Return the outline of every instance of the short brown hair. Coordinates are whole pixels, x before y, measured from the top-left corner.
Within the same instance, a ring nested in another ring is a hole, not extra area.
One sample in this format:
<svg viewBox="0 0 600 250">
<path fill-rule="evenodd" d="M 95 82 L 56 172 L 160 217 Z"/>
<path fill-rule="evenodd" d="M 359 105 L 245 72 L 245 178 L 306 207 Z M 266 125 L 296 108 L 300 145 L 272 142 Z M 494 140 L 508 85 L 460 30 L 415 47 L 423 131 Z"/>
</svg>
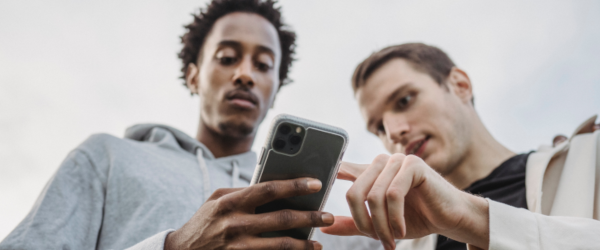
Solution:
<svg viewBox="0 0 600 250">
<path fill-rule="evenodd" d="M 374 71 L 390 60 L 396 58 L 406 59 L 415 69 L 428 74 L 441 86 L 445 86 L 444 81 L 449 75 L 452 69 L 455 65 L 448 55 L 439 48 L 421 43 L 407 43 L 405 44 L 390 46 L 372 54 L 358 65 L 355 70 L 352 79 L 352 85 L 354 92 L 364 85 L 366 81 Z"/>
</svg>

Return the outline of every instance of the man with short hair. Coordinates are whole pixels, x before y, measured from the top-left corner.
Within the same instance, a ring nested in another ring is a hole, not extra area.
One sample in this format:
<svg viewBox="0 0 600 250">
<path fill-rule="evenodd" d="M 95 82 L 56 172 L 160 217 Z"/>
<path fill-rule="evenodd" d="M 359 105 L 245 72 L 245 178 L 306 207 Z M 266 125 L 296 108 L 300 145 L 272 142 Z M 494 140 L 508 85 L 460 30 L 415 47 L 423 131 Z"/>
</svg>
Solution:
<svg viewBox="0 0 600 250">
<path fill-rule="evenodd" d="M 0 249 L 265 249 L 320 249 L 321 245 L 314 241 L 293 239 L 288 237 L 260 238 L 259 233 L 303 227 L 317 227 L 332 224 L 334 216 L 326 212 L 288 210 L 254 215 L 255 207 L 275 199 L 314 193 L 322 188 L 319 180 L 308 178 L 263 183 L 245 188 L 250 182 L 256 163 L 256 154 L 250 151 L 258 127 L 272 105 L 279 88 L 287 81 L 288 71 L 293 61 L 295 34 L 282 23 L 280 11 L 272 0 L 213 0 L 187 27 L 187 32 L 182 38 L 184 47 L 178 56 L 182 59 L 185 84 L 192 94 L 200 95 L 200 121 L 196 139 L 168 126 L 149 124 L 137 125 L 128 129 L 124 140 L 105 134 L 93 135 L 70 153 L 46 186 L 29 214 L 0 244 Z"/>
<path fill-rule="evenodd" d="M 475 109 L 471 81 L 464 71 L 456 67 L 450 58 L 438 48 L 420 43 L 409 43 L 386 48 L 374 53 L 357 66 L 352 79 L 352 85 L 368 130 L 379 137 L 392 156 L 380 155 L 369 165 L 343 163 L 338 178 L 355 181 L 346 195 L 353 217 L 337 217 L 333 226 L 321 229 L 327 233 L 341 235 L 364 235 L 381 241 L 385 249 L 465 249 L 468 243 L 472 248 L 495 249 L 600 249 L 600 241 L 595 240 L 600 232 L 598 193 L 600 162 L 600 132 L 593 130 L 595 117 L 589 120 L 570 141 L 533 153 L 515 154 L 494 139 L 482 122 Z M 394 239 L 416 239 L 397 242 Z"/>
</svg>

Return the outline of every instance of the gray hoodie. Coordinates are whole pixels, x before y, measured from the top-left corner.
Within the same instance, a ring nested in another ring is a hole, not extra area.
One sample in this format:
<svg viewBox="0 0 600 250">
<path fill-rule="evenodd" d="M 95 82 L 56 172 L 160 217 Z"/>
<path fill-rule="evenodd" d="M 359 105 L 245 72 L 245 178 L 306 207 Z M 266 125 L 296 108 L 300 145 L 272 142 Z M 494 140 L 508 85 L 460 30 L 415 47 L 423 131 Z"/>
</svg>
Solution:
<svg viewBox="0 0 600 250">
<path fill-rule="evenodd" d="M 29 213 L 24 219 L 0 244 L 1 249 L 163 249 L 165 235 L 186 223 L 212 193 L 218 188 L 241 187 L 249 185 L 256 163 L 256 153 L 250 152 L 216 159 L 207 148 L 195 139 L 176 129 L 164 125 L 144 124 L 133 126 L 127 130 L 124 139 L 105 134 L 97 134 L 90 137 L 70 153 L 47 184 Z M 322 234 L 318 230 L 316 237 L 327 247 L 339 249 L 372 249 L 377 242 L 370 241 L 363 237 L 343 240 Z"/>
</svg>

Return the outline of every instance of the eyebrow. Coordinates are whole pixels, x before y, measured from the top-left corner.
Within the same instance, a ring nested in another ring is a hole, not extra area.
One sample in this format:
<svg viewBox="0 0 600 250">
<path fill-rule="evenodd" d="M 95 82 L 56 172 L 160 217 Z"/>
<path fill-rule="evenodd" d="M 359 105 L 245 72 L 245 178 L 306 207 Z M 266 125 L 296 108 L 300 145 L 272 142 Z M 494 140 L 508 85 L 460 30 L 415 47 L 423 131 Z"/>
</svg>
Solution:
<svg viewBox="0 0 600 250">
<path fill-rule="evenodd" d="M 407 89 L 411 87 L 412 83 L 413 82 L 408 82 L 399 87 L 390 94 L 384 103 L 387 105 L 388 104 L 396 99 L 398 95 L 403 92 Z"/>
<path fill-rule="evenodd" d="M 218 43 L 219 47 L 224 46 L 237 48 L 241 48 L 242 46 L 243 45 L 239 42 L 231 40 L 223 40 L 225 41 L 221 41 Z"/>
<path fill-rule="evenodd" d="M 269 54 L 274 57 L 275 57 L 275 55 L 274 51 L 270 48 L 262 45 L 258 45 L 257 47 L 257 51 L 261 53 L 265 53 Z"/>
<path fill-rule="evenodd" d="M 217 44 L 221 47 L 222 46 L 232 47 L 236 49 L 242 49 L 242 43 L 232 40 L 223 40 L 225 41 L 221 41 Z M 256 49 L 259 53 L 265 53 L 269 54 L 274 57 L 275 54 L 273 50 L 270 48 L 266 46 L 262 45 L 258 45 L 257 44 Z"/>
</svg>

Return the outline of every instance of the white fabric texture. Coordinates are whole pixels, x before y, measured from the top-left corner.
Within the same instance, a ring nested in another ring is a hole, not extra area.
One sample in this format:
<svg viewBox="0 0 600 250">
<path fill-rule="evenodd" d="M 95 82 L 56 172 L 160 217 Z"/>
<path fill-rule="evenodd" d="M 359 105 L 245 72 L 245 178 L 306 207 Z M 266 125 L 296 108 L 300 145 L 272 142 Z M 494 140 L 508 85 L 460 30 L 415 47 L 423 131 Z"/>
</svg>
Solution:
<svg viewBox="0 0 600 250">
<path fill-rule="evenodd" d="M 600 222 L 595 219 L 560 216 L 548 216 L 537 213 L 533 213 L 527 210 L 521 208 L 517 208 L 497 202 L 489 200 L 490 208 L 490 244 L 489 249 L 507 249 L 556 250 L 579 249 L 600 249 Z"/>
<path fill-rule="evenodd" d="M 599 200 L 600 192 L 600 131 L 575 135 L 568 143 L 564 143 L 554 148 L 543 148 L 530 156 L 527 164 L 526 181 L 528 208 L 535 213 L 490 201 L 490 249 L 600 249 L 600 221 L 598 221 L 600 212 Z"/>
</svg>

